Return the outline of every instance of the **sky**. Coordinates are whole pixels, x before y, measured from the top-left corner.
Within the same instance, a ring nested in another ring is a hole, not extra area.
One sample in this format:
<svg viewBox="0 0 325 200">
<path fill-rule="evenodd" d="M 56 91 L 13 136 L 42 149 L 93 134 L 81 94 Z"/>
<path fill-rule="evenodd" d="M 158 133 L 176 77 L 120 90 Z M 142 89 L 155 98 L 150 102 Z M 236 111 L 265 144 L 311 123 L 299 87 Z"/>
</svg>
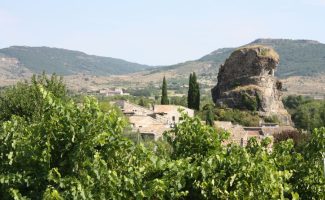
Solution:
<svg viewBox="0 0 325 200">
<path fill-rule="evenodd" d="M 43 0 L 0 0 L 0 48 L 16 45 L 55 47 L 82 51 L 88 54 L 119 58 L 138 63 L 152 65 L 168 65 L 197 59 L 219 48 L 240 46 L 260 38 L 310 39 L 325 43 L 325 0 L 175 0 Z"/>
</svg>

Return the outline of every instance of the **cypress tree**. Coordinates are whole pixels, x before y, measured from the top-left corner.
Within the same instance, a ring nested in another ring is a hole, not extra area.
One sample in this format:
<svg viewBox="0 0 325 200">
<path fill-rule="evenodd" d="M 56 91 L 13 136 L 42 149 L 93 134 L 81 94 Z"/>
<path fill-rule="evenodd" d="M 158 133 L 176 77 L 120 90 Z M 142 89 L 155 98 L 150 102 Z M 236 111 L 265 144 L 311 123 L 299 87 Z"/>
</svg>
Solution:
<svg viewBox="0 0 325 200">
<path fill-rule="evenodd" d="M 209 108 L 206 112 L 206 125 L 213 126 L 214 124 L 214 115 L 211 108 L 209 106 Z"/>
<path fill-rule="evenodd" d="M 169 103 L 168 97 L 167 94 L 167 85 L 166 80 L 164 75 L 162 87 L 162 91 L 161 104 L 164 105 L 168 105 Z"/>
<path fill-rule="evenodd" d="M 197 81 L 197 78 L 195 72 L 193 72 L 192 79 L 194 87 L 193 102 L 193 108 L 196 110 L 200 110 L 200 92 L 199 85 Z"/>
<path fill-rule="evenodd" d="M 194 87 L 193 83 L 192 72 L 189 77 L 189 87 L 187 100 L 188 106 L 188 108 L 192 108 L 190 109 L 194 108 L 193 103 L 193 98 L 194 100 L 193 95 L 193 85 Z"/>
<path fill-rule="evenodd" d="M 188 108 L 195 109 L 195 110 L 199 110 L 200 108 L 200 96 L 199 83 L 198 85 L 197 80 L 195 72 L 194 72 L 190 74 L 189 81 L 188 99 Z"/>
</svg>

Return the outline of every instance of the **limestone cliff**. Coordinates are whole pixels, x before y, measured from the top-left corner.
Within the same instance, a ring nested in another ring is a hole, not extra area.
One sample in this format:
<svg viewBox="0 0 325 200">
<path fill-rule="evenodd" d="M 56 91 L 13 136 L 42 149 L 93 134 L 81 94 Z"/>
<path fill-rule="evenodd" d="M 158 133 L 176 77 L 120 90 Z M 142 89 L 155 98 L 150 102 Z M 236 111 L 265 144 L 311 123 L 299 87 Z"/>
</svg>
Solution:
<svg viewBox="0 0 325 200">
<path fill-rule="evenodd" d="M 280 120 L 282 124 L 291 124 L 290 116 L 286 110 L 285 110 L 281 100 L 281 90 L 282 84 L 274 76 L 274 72 L 279 62 L 279 56 L 272 48 L 264 46 L 248 46 L 235 50 L 220 68 L 218 76 L 218 83 L 212 90 L 213 101 L 217 104 L 226 105 L 232 108 L 255 110 L 259 112 L 260 116 L 265 117 L 275 116 Z"/>
</svg>

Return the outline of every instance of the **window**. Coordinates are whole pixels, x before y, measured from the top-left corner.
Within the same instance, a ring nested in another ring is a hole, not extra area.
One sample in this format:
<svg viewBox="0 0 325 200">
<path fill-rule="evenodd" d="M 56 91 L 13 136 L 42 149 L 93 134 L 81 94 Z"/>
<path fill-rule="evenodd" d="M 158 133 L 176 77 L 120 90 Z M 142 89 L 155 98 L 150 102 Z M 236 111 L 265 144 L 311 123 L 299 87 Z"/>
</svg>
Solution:
<svg viewBox="0 0 325 200">
<path fill-rule="evenodd" d="M 172 116 L 172 121 L 175 121 L 175 116 Z"/>
</svg>

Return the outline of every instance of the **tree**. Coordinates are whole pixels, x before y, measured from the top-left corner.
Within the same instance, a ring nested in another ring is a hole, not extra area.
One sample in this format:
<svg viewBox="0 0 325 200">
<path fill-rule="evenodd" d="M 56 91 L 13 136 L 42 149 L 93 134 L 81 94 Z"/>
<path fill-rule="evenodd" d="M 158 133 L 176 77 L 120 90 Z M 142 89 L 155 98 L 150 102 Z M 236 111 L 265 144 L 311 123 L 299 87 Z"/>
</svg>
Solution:
<svg viewBox="0 0 325 200">
<path fill-rule="evenodd" d="M 31 120 L 31 118 L 39 117 L 40 113 L 43 109 L 44 101 L 42 95 L 38 89 L 40 85 L 50 92 L 56 97 L 64 101 L 68 100 L 66 87 L 63 82 L 62 78 L 54 74 L 49 77 L 44 73 L 41 75 L 33 75 L 30 82 L 27 81 L 18 83 L 14 86 L 7 88 L 0 96 L 0 121 L 6 121 L 10 119 L 13 115 L 23 117 L 26 119 Z"/>
<path fill-rule="evenodd" d="M 81 106 L 72 101 L 65 101 L 51 93 L 43 85 L 39 84 L 34 88 L 41 99 L 43 106 L 35 111 L 38 118 L 29 118 L 13 114 L 8 121 L 1 122 L 0 135 L 0 200 L 19 199 L 132 199 L 295 199 L 325 199 L 325 178 L 323 163 L 325 148 L 325 128 L 314 129 L 306 142 L 301 143 L 302 148 L 294 148 L 294 143 L 292 139 L 280 138 L 281 140 L 273 145 L 273 150 L 269 151 L 270 138 L 259 141 L 252 137 L 245 147 L 225 141 L 230 135 L 226 132 L 204 125 L 198 117 L 191 118 L 183 114 L 183 120 L 172 130 L 163 134 L 168 141 L 160 141 L 153 146 L 139 142 L 135 143 L 122 136 L 125 124 L 118 112 L 111 107 L 107 107 L 106 113 L 101 110 L 96 99 L 86 97 Z M 26 102 L 34 100 L 32 96 L 27 96 Z M 203 106 L 204 111 L 209 106 Z"/>
<path fill-rule="evenodd" d="M 200 110 L 200 90 L 199 85 L 197 81 L 197 78 L 195 72 L 193 72 L 193 76 L 192 77 L 194 84 L 194 109 L 196 110 Z"/>
<path fill-rule="evenodd" d="M 211 126 L 213 127 L 214 125 L 214 114 L 215 116 L 213 109 L 214 111 L 214 106 L 211 104 L 205 104 L 207 105 L 203 106 L 203 114 L 205 115 L 204 119 L 205 118 L 206 125 Z"/>
<path fill-rule="evenodd" d="M 187 100 L 188 106 L 188 108 L 192 108 L 190 109 L 194 108 L 194 101 L 193 94 L 194 90 L 193 92 L 194 87 L 193 82 L 192 73 L 190 73 L 189 80 L 189 87 Z"/>
<path fill-rule="evenodd" d="M 324 119 L 322 119 L 322 108 L 323 106 L 321 102 L 317 101 L 312 101 L 301 105 L 297 107 L 296 112 L 293 114 L 292 118 L 297 128 L 299 128 L 307 130 L 311 132 L 314 128 L 319 128 L 323 126 L 324 126 Z"/>
<path fill-rule="evenodd" d="M 274 143 L 276 144 L 286 140 L 291 139 L 293 140 L 294 144 L 295 147 L 299 146 L 303 146 L 309 140 L 310 134 L 307 134 L 301 133 L 297 130 L 285 130 L 278 133 L 276 133 L 273 135 L 274 139 Z"/>
<path fill-rule="evenodd" d="M 199 110 L 200 108 L 200 93 L 199 84 L 197 82 L 197 78 L 195 72 L 194 72 L 190 74 L 189 81 L 188 99 L 188 108 L 195 109 L 195 110 Z"/>
<path fill-rule="evenodd" d="M 168 105 L 169 103 L 168 97 L 167 94 L 167 85 L 165 76 L 164 75 L 162 87 L 162 91 L 161 104 L 164 105 Z"/>
<path fill-rule="evenodd" d="M 222 141 L 228 137 L 228 134 L 224 132 L 220 133 L 213 128 L 208 126 L 202 125 L 201 120 L 197 117 L 191 118 L 186 115 L 183 112 L 182 117 L 184 120 L 180 123 L 171 131 L 165 133 L 167 140 L 171 145 L 173 149 L 172 154 L 172 158 L 181 158 L 192 157 L 192 159 L 201 159 L 216 150 L 221 148 Z"/>
<path fill-rule="evenodd" d="M 212 109 L 210 109 L 206 111 L 206 125 L 213 126 L 214 124 L 214 115 Z"/>
</svg>

